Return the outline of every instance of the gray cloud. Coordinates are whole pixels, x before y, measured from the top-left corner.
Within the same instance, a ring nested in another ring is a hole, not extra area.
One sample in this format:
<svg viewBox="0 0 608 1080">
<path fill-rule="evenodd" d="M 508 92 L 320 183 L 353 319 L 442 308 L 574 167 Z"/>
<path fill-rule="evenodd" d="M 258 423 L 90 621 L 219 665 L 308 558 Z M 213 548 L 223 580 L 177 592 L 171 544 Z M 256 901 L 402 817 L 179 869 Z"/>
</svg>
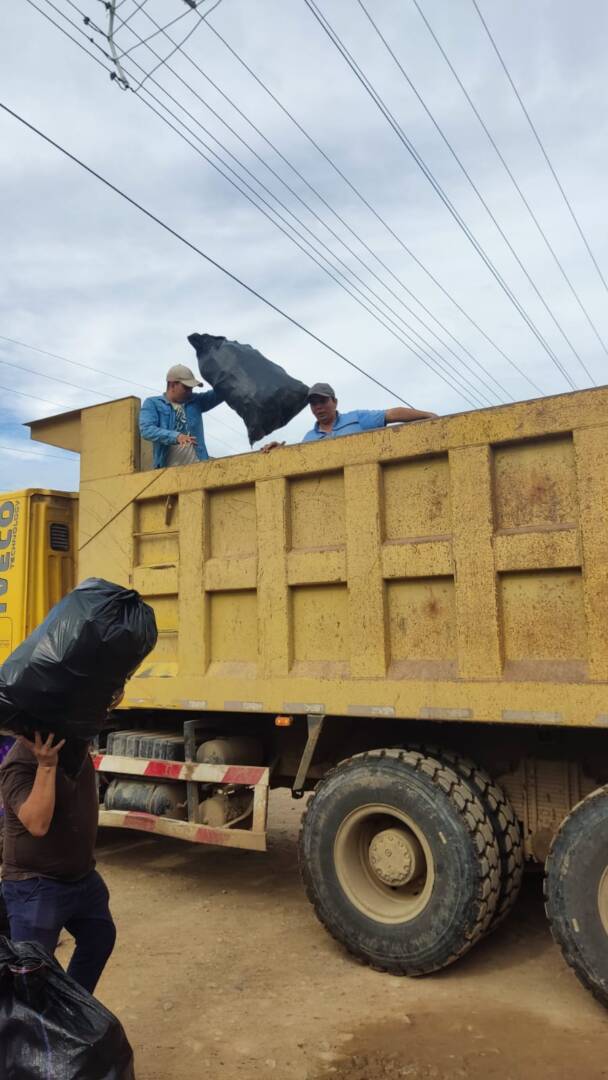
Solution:
<svg viewBox="0 0 608 1080">
<path fill-rule="evenodd" d="M 332 356 L 3 114 L 0 118 L 2 213 L 0 332 L 136 382 L 160 388 L 169 363 L 194 359 L 184 338 L 193 330 L 207 330 L 252 343 L 304 380 L 328 378 L 338 386 L 344 407 L 390 405 L 386 394 Z M 26 4 L 5 6 L 0 17 L 4 49 L 2 98 L 261 292 L 410 401 L 441 411 L 457 411 L 467 404 L 347 296 L 138 100 L 111 84 L 106 74 Z M 210 19 L 317 139 L 403 239 L 484 328 L 548 393 L 564 390 L 565 384 L 302 2 L 289 5 L 269 0 L 254 12 L 246 0 L 225 0 Z M 586 19 L 567 2 L 493 5 L 481 5 L 601 263 L 608 268 L 604 207 L 607 120 L 604 107 L 606 8 L 596 0 L 585 6 Z M 371 10 L 598 382 L 603 382 L 606 361 L 411 2 L 370 0 Z M 469 0 L 429 0 L 423 8 L 497 140 L 603 334 L 608 335 L 605 293 L 534 143 Z M 530 388 L 458 313 L 208 30 L 201 26 L 186 48 L 387 264 L 516 397 L 530 397 Z M 512 259 L 480 204 L 354 0 L 321 5 L 579 385 L 589 382 Z M 0 443 L 14 450 L 0 450 L 0 487 L 78 486 L 75 460 L 32 444 L 32 456 L 21 456 L 21 421 L 55 411 L 46 403 L 2 391 Z M 0 384 L 74 408 L 100 400 L 85 388 L 114 397 L 130 390 L 112 379 L 0 342 L 0 359 L 40 370 L 40 377 L 0 365 Z M 221 124 L 165 69 L 154 76 L 392 305 L 397 303 Z M 183 58 L 175 56 L 170 63 L 383 278 L 387 276 L 291 171 Z M 224 406 L 206 420 L 211 453 L 248 448 L 241 421 Z M 165 21 L 182 10 L 178 1 L 147 0 L 150 13 Z M 310 424 L 303 414 L 281 435 L 295 442 Z M 102 4 L 82 0 L 83 11 L 102 19 Z M 43 373 L 80 384 L 82 391 L 47 380 Z M 155 61 L 141 48 L 133 54 L 149 70 Z M 144 34 L 142 14 L 132 24 Z"/>
</svg>

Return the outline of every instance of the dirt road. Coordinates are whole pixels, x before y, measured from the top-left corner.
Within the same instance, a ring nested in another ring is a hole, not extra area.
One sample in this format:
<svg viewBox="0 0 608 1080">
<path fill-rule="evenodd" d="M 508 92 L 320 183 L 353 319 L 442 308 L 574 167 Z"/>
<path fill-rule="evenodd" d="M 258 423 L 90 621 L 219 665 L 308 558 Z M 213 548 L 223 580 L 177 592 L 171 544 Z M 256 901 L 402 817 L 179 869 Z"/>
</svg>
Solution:
<svg viewBox="0 0 608 1080">
<path fill-rule="evenodd" d="M 137 1080 L 442 1080 L 574 1080 L 608 1077 L 608 1016 L 579 985 L 552 942 L 544 920 L 539 876 L 528 879 L 517 910 L 504 926 L 451 969 L 420 981 L 378 974 L 352 961 L 318 924 L 303 893 L 297 871 L 295 840 L 302 805 L 280 795 L 271 797 L 270 852 L 262 854 L 197 847 L 116 830 L 104 832 L 99 844 L 98 863 L 111 889 L 119 936 L 117 949 L 99 988 L 99 996 L 122 1020 L 136 1053 Z M 58 957 L 65 961 L 70 948 L 62 945 Z"/>
</svg>

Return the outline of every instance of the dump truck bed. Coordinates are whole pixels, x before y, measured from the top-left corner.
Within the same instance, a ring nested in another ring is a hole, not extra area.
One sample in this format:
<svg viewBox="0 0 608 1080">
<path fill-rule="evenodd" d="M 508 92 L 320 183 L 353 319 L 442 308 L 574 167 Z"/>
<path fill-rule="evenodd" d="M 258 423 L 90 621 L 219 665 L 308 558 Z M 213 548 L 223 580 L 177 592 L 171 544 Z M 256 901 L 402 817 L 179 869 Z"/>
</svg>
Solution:
<svg viewBox="0 0 608 1080">
<path fill-rule="evenodd" d="M 608 638 L 605 618 L 608 584 L 608 389 L 599 388 L 316 443 L 157 471 L 140 471 L 136 400 L 127 399 L 74 414 L 82 460 L 80 502 L 79 577 L 92 573 L 134 585 L 155 608 L 160 632 L 158 647 L 129 685 L 127 703 L 134 707 L 482 721 L 513 724 L 608 725 Z M 33 435 L 53 442 L 52 420 L 33 425 Z"/>
</svg>

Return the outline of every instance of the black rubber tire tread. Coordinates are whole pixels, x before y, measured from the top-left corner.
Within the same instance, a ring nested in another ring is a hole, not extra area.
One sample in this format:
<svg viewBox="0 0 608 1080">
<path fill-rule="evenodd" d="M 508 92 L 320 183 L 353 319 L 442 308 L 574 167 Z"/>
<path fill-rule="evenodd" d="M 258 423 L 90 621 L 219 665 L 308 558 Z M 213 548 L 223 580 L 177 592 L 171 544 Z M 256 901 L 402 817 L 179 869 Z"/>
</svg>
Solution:
<svg viewBox="0 0 608 1080">
<path fill-rule="evenodd" d="M 608 830 L 608 785 L 592 792 L 574 807 L 564 820 L 554 837 L 545 865 L 544 891 L 545 909 L 553 938 L 560 948 L 564 958 L 582 984 L 604 1007 L 608 1007 L 608 938 L 597 910 L 589 912 L 589 903 L 593 904 L 594 879 L 584 854 L 585 847 L 594 843 L 600 857 L 600 865 L 608 863 L 606 852 L 606 837 Z M 575 908 L 573 902 L 573 893 L 577 903 Z M 586 917 L 579 917 L 586 910 Z"/>
<path fill-rule="evenodd" d="M 390 748 L 363 752 L 343 761 L 327 772 L 315 788 L 301 819 L 298 850 L 300 871 L 307 895 L 321 924 L 358 960 L 378 970 L 398 975 L 417 976 L 431 973 L 449 965 L 467 952 L 487 931 L 492 921 L 498 901 L 500 888 L 500 858 L 494 830 L 481 800 L 473 788 L 454 770 L 440 761 L 416 751 Z M 315 811 L 316 802 L 336 779 L 346 779 L 355 768 L 365 764 L 371 770 L 384 759 L 402 764 L 405 783 L 409 772 L 421 776 L 429 787 L 446 796 L 456 817 L 470 836 L 476 875 L 476 893 L 466 932 L 454 941 L 449 954 L 415 966 L 399 957 L 372 955 L 362 947 L 360 940 L 344 924 L 329 916 L 320 898 L 307 856 L 306 847 L 308 824 Z"/>
<path fill-rule="evenodd" d="M 500 858 L 501 882 L 498 902 L 489 930 L 494 930 L 502 923 L 512 909 L 518 897 L 523 879 L 525 860 L 522 830 L 510 800 L 501 786 L 493 780 L 489 773 L 469 758 L 451 749 L 445 749 L 432 744 L 423 744 L 415 748 L 446 763 L 467 781 L 476 791 L 483 803 L 496 836 Z"/>
</svg>

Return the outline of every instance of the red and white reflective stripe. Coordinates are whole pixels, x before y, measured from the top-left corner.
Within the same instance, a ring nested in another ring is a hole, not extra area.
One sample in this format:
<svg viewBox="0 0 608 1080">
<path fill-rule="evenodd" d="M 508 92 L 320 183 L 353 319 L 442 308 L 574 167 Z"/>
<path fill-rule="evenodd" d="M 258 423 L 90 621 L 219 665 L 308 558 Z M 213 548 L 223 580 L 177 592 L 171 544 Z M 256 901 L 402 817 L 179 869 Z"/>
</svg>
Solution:
<svg viewBox="0 0 608 1080">
<path fill-rule="evenodd" d="M 269 780 L 269 768 L 258 766 L 216 765 L 169 761 L 103 754 L 93 754 L 92 759 L 94 767 L 97 771 L 159 779 L 190 781 L 228 785 L 242 785 L 250 787 L 261 785 L 268 786 Z"/>
<path fill-rule="evenodd" d="M 162 835 L 191 842 L 262 851 L 266 851 L 266 836 L 265 831 L 211 827 L 195 823 L 155 816 L 140 811 L 108 811 L 101 807 L 99 814 L 99 822 L 100 826 L 125 828 Z"/>
</svg>

